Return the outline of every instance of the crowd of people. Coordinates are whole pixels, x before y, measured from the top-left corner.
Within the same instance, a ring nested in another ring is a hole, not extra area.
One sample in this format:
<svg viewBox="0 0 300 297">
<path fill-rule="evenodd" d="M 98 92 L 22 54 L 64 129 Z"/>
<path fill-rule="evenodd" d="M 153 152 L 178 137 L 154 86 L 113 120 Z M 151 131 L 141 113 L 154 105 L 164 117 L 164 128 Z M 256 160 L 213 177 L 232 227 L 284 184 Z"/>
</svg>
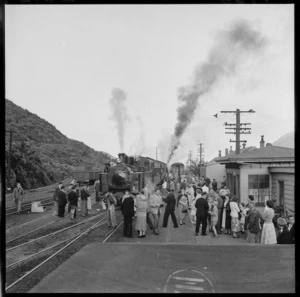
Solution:
<svg viewBox="0 0 300 297">
<path fill-rule="evenodd" d="M 234 238 L 239 238 L 241 234 L 246 234 L 246 239 L 249 243 L 270 244 L 289 244 L 295 242 L 295 227 L 294 223 L 295 219 L 294 215 L 290 215 L 286 218 L 280 217 L 275 223 L 274 216 L 275 215 L 273 201 L 268 200 L 262 213 L 256 208 L 256 204 L 253 196 L 249 195 L 247 202 L 240 203 L 238 197 L 231 195 L 224 179 L 219 189 L 215 178 L 211 184 L 209 178 L 202 177 L 195 183 L 189 184 L 184 180 L 177 186 L 174 179 L 164 181 L 159 188 L 150 190 L 146 187 L 143 191 L 139 192 L 135 191 L 131 193 L 127 192 L 123 199 L 121 208 L 124 218 L 124 236 L 132 237 L 132 227 L 133 219 L 136 218 L 136 223 L 135 228 L 139 233 L 138 237 L 145 237 L 147 228 L 151 229 L 155 234 L 159 235 L 158 224 L 159 218 L 164 206 L 164 215 L 161 227 L 167 227 L 170 215 L 173 223 L 173 228 L 177 228 L 181 225 L 186 224 L 187 217 L 195 227 L 195 236 L 199 235 L 206 236 L 210 231 L 216 239 L 222 234 L 230 235 Z M 178 210 L 178 217 L 176 217 L 175 212 L 176 206 Z"/>
<path fill-rule="evenodd" d="M 195 236 L 199 236 L 200 230 L 202 236 L 206 236 L 209 231 L 216 239 L 222 234 L 230 235 L 234 238 L 239 238 L 241 234 L 246 233 L 246 238 L 249 243 L 272 244 L 290 244 L 295 242 L 295 218 L 293 214 L 286 217 L 280 217 L 274 222 L 275 215 L 273 201 L 269 199 L 262 214 L 257 208 L 253 196 L 249 195 L 247 202 L 240 203 L 238 197 L 231 195 L 224 178 L 220 188 L 215 180 L 211 183 L 209 178 L 202 177 L 189 185 L 185 180 L 178 184 L 173 179 L 165 180 L 155 188 L 149 184 L 141 191 L 134 190 L 130 192 L 126 190 L 121 203 L 121 211 L 124 219 L 123 236 L 133 238 L 133 223 L 135 223 L 135 229 L 139 238 L 144 238 L 149 228 L 155 235 L 159 235 L 159 227 L 167 228 L 170 215 L 174 229 L 185 224 L 188 218 L 195 228 Z M 66 209 L 71 215 L 71 221 L 77 218 L 78 204 L 80 200 L 81 216 L 87 216 L 91 207 L 91 195 L 87 184 L 80 186 L 73 180 L 67 188 L 60 182 L 53 195 L 54 207 L 54 214 L 63 219 Z M 116 228 L 115 209 L 117 205 L 117 200 L 112 192 L 108 191 L 101 197 L 100 193 L 99 180 L 94 183 L 96 203 L 101 203 L 102 208 L 108 212 L 108 227 Z M 21 203 L 24 197 L 24 191 L 19 182 L 13 192 L 18 214 L 21 210 Z M 164 212 L 162 226 L 159 226 L 160 216 Z M 178 219 L 175 213 L 176 206 L 178 210 Z"/>
</svg>

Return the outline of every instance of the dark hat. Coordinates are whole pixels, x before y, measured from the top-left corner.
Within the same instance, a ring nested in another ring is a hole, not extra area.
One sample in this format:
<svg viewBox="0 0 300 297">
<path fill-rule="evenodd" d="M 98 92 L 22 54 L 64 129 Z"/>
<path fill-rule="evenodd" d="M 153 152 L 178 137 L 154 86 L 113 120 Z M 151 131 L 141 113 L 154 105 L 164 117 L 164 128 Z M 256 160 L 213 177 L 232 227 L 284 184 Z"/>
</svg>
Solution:
<svg viewBox="0 0 300 297">
<path fill-rule="evenodd" d="M 61 189 L 64 189 L 66 187 L 63 185 L 62 184 Z"/>
<path fill-rule="evenodd" d="M 203 196 L 204 194 L 207 195 L 207 193 L 208 192 L 204 191 L 202 193 Z"/>
<path fill-rule="evenodd" d="M 136 190 L 134 190 L 130 193 L 133 195 L 136 195 L 140 193 Z"/>
<path fill-rule="evenodd" d="M 281 217 L 277 219 L 277 223 L 278 227 L 285 227 L 287 225 L 287 221 L 283 218 Z"/>
</svg>

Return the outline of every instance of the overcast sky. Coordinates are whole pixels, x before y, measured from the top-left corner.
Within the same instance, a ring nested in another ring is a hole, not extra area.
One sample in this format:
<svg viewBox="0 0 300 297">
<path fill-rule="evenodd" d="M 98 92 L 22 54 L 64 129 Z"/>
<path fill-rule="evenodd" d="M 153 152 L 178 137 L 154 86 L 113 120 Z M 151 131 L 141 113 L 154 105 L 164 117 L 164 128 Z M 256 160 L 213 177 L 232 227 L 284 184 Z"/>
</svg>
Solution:
<svg viewBox="0 0 300 297">
<path fill-rule="evenodd" d="M 264 135 L 265 141 L 272 143 L 284 134 L 294 130 L 294 5 L 284 5 L 71 5 L 5 5 L 6 98 L 53 124 L 61 132 L 69 138 L 81 141 L 96 150 L 107 152 L 115 156 L 121 151 L 120 133 L 123 134 L 123 151 L 128 154 L 139 154 L 155 158 L 156 146 L 159 160 L 167 161 L 170 143 L 177 121 L 178 87 L 191 85 L 196 68 L 206 63 L 213 49 L 223 52 L 222 46 L 216 46 L 232 25 L 238 22 L 245 22 L 262 37 L 260 51 L 245 53 L 239 60 L 234 73 L 222 76 L 198 101 L 198 105 L 171 161 L 186 161 L 190 149 L 194 159 L 197 154 L 197 144 L 203 143 L 205 160 L 209 161 L 218 155 L 218 149 L 224 154 L 225 148 L 236 145 L 228 141 L 236 136 L 225 133 L 224 122 L 235 123 L 235 114 L 225 114 L 220 111 L 238 109 L 245 111 L 253 109 L 256 113 L 241 113 L 241 123 L 251 123 L 251 135 L 241 135 L 241 139 L 247 140 L 247 146 L 259 146 L 260 136 Z M 110 102 L 113 88 L 120 88 L 125 94 L 122 103 L 122 124 L 117 126 Z"/>
</svg>

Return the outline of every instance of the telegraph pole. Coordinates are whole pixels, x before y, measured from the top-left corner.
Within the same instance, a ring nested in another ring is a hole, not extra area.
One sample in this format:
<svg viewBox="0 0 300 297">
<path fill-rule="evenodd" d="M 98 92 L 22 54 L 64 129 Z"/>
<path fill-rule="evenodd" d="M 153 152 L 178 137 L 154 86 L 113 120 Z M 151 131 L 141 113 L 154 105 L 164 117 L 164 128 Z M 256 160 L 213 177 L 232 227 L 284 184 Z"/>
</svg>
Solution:
<svg viewBox="0 0 300 297">
<path fill-rule="evenodd" d="M 8 184 L 8 188 L 11 188 L 11 183 L 10 179 L 11 173 L 10 175 L 11 171 L 11 157 L 12 141 L 12 134 L 15 133 L 11 130 L 7 130 L 5 131 L 10 133 L 9 149 L 9 153 L 8 166 L 8 180 L 7 178 Z"/>
<path fill-rule="evenodd" d="M 157 159 L 157 146 L 156 148 L 156 161 Z"/>
<path fill-rule="evenodd" d="M 236 143 L 236 147 L 235 154 L 239 154 L 240 152 L 240 143 L 243 142 L 248 142 L 245 140 L 240 140 L 240 135 L 243 134 L 251 134 L 250 130 L 252 129 L 250 128 L 242 128 L 243 125 L 251 125 L 251 123 L 240 123 L 240 113 L 254 113 L 255 111 L 251 109 L 248 111 L 241 111 L 240 109 L 236 109 L 236 111 L 221 111 L 221 113 L 235 113 L 236 115 L 236 122 L 235 124 L 231 123 L 233 124 L 224 123 L 224 126 L 231 126 L 228 128 L 224 128 L 227 129 L 232 129 L 236 131 L 230 132 L 224 132 L 227 134 L 235 134 L 236 136 L 236 140 L 234 141 L 230 139 L 230 142 L 234 142 Z M 232 128 L 230 127 L 233 126 Z M 248 133 L 247 131 L 248 129 Z"/>
</svg>

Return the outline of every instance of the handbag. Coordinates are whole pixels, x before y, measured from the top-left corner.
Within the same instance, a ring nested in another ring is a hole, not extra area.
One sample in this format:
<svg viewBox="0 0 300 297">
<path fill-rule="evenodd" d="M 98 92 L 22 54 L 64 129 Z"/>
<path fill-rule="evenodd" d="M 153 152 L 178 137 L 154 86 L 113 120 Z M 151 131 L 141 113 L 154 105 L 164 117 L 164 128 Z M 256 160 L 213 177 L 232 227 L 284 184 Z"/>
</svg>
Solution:
<svg viewBox="0 0 300 297">
<path fill-rule="evenodd" d="M 188 210 L 187 205 L 183 205 L 182 211 L 183 213 L 187 213 Z"/>
</svg>

